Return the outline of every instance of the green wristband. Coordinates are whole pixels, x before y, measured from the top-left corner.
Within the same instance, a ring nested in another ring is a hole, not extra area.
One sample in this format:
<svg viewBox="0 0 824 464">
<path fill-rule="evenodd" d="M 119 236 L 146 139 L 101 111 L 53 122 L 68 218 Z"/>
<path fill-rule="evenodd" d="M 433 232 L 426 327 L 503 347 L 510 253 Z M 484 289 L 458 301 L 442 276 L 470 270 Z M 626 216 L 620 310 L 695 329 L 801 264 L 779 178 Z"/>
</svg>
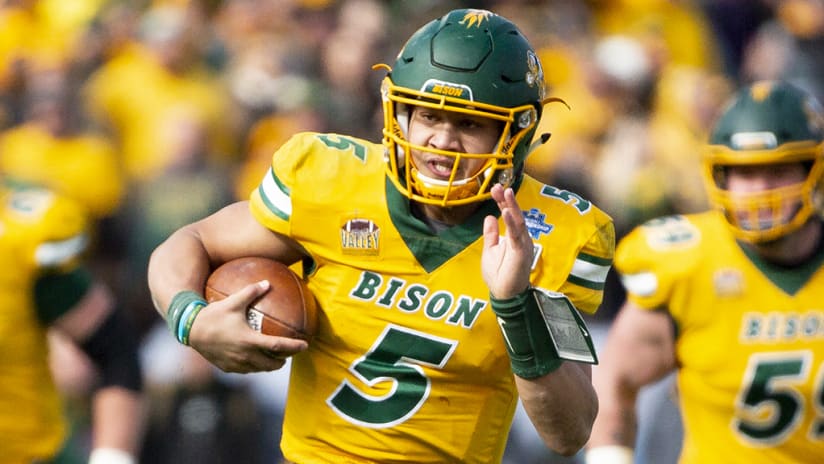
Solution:
<svg viewBox="0 0 824 464">
<path fill-rule="evenodd" d="M 562 363 L 553 345 L 550 334 L 534 296 L 532 287 L 512 298 L 500 300 L 490 296 L 490 302 L 493 311 L 496 315 L 503 334 L 513 373 L 525 379 L 533 379 L 549 373 L 557 369 Z"/>
<path fill-rule="evenodd" d="M 193 301 L 188 307 L 186 311 L 184 311 L 184 315 L 180 320 L 177 330 L 177 338 L 180 343 L 189 346 L 189 334 L 196 317 L 202 309 L 206 306 L 206 302 Z"/>
<path fill-rule="evenodd" d="M 184 290 L 176 294 L 170 303 L 167 313 L 167 321 L 168 327 L 173 336 L 182 344 L 188 345 L 190 331 L 193 323 L 200 310 L 207 305 L 205 299 L 196 292 L 189 290 Z"/>
</svg>

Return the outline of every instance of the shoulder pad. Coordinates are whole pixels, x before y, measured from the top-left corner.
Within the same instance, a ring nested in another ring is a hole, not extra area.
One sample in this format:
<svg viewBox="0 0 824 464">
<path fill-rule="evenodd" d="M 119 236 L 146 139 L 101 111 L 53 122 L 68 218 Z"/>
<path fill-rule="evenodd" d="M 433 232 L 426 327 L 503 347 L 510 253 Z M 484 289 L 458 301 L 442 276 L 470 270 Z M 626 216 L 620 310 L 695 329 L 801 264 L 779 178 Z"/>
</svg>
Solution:
<svg viewBox="0 0 824 464">
<path fill-rule="evenodd" d="M 615 266 L 630 297 L 644 307 L 651 307 L 662 304 L 672 285 L 680 276 L 688 274 L 701 257 L 697 249 L 701 242 L 702 235 L 700 230 L 688 216 L 675 215 L 658 218 L 642 224 L 620 241 L 616 249 Z"/>
<path fill-rule="evenodd" d="M 76 261 L 85 250 L 88 243 L 88 217 L 85 210 L 77 203 L 47 190 L 35 188 L 13 188 L 6 191 L 3 197 L 2 211 L 3 233 L 14 235 L 20 251 L 39 267 L 50 267 L 67 265 Z"/>
</svg>

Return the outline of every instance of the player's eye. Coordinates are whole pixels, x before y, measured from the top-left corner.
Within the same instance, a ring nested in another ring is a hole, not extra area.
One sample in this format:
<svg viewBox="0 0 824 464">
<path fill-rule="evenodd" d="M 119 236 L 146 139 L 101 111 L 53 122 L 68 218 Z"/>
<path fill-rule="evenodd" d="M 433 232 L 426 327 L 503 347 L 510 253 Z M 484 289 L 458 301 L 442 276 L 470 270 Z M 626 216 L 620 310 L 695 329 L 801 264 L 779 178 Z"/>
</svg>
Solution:
<svg viewBox="0 0 824 464">
<path fill-rule="evenodd" d="M 459 123 L 460 127 L 468 129 L 477 129 L 482 127 L 482 124 L 480 122 L 473 119 L 464 119 Z"/>
<path fill-rule="evenodd" d="M 425 121 L 430 122 L 437 122 L 439 119 L 437 115 L 433 113 L 424 111 L 423 111 L 419 113 L 419 118 Z"/>
</svg>

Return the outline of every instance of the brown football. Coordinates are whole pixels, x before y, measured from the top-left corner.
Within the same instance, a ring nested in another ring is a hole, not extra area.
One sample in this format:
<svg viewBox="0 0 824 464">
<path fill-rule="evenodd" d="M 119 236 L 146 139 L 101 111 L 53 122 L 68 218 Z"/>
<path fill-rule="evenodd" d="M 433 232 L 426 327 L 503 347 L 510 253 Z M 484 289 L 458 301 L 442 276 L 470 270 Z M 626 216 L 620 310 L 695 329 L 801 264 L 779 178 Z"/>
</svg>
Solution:
<svg viewBox="0 0 824 464">
<path fill-rule="evenodd" d="M 248 285 L 264 280 L 268 280 L 271 288 L 247 309 L 247 321 L 252 328 L 264 334 L 293 338 L 298 338 L 310 341 L 317 329 L 316 302 L 303 280 L 287 266 L 277 261 L 261 257 L 245 257 L 226 262 L 217 268 L 210 274 L 205 287 L 205 297 L 209 303 L 223 299 Z"/>
</svg>

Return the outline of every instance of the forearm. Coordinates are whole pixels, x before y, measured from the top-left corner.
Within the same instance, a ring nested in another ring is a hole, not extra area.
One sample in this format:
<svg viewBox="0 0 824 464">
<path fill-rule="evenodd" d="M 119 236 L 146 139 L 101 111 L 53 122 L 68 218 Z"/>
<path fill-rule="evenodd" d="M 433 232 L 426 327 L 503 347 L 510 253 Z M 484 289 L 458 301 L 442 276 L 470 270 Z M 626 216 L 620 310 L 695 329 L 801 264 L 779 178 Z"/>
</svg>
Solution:
<svg viewBox="0 0 824 464">
<path fill-rule="evenodd" d="M 110 464 L 131 464 L 136 462 L 135 457 L 142 439 L 144 419 L 142 408 L 143 379 L 138 350 L 139 342 L 135 329 L 122 311 L 110 306 L 93 332 L 83 339 L 79 346 L 95 365 L 99 374 L 99 384 L 94 392 L 92 400 L 93 448 L 91 464 L 105 463 Z M 78 319 L 81 315 L 102 316 L 90 308 L 77 308 L 78 314 L 73 318 Z M 72 330 L 77 328 L 69 318 L 58 322 L 60 328 Z M 77 337 L 77 330 L 68 332 Z"/>
<path fill-rule="evenodd" d="M 633 463 L 632 451 L 635 445 L 637 430 L 636 399 L 642 387 L 662 377 L 675 368 L 674 335 L 669 317 L 662 311 L 643 310 L 628 301 L 613 323 L 606 340 L 600 365 L 595 368 L 593 374 L 593 384 L 600 400 L 601 408 L 594 424 L 591 438 L 587 446 L 587 464 L 613 463 Z"/>
<path fill-rule="evenodd" d="M 561 454 L 572 455 L 582 448 L 587 441 L 598 407 L 598 400 L 591 382 L 591 367 L 579 362 L 563 362 L 559 355 L 549 331 L 548 320 L 551 314 L 571 314 L 576 310 L 568 298 L 561 294 L 555 294 L 546 298 L 537 290 L 530 288 L 516 296 L 505 300 L 491 298 L 492 307 L 501 327 L 511 366 L 522 402 L 531 420 L 548 447 Z"/>
<path fill-rule="evenodd" d="M 183 228 L 175 232 L 163 243 L 155 249 L 150 258 L 148 269 L 148 283 L 156 310 L 165 318 L 167 309 L 173 297 L 181 290 L 192 290 L 201 293 L 210 269 L 210 262 L 208 253 L 194 232 L 188 228 Z"/>
<path fill-rule="evenodd" d="M 98 389 L 94 396 L 92 404 L 93 431 L 92 438 L 92 450 L 115 450 L 124 452 L 133 457 L 137 460 L 145 425 L 145 415 L 144 406 L 140 394 L 132 390 L 117 386 L 113 386 Z"/>
<path fill-rule="evenodd" d="M 299 244 L 290 238 L 275 233 L 260 224 L 250 213 L 247 202 L 236 202 L 210 216 L 176 231 L 153 251 L 148 268 L 148 282 L 156 309 L 165 318 L 167 309 L 174 296 L 182 290 L 190 290 L 201 293 L 212 268 L 234 258 L 245 256 L 263 256 L 290 264 L 302 258 L 305 252 Z"/>
<path fill-rule="evenodd" d="M 600 373 L 596 373 L 596 386 L 600 400 L 600 410 L 593 426 L 591 437 L 587 448 L 593 448 L 601 446 L 618 446 L 633 448 L 635 444 L 637 425 L 637 419 L 635 408 L 638 390 L 633 388 L 622 388 L 618 383 L 601 377 Z"/>
<path fill-rule="evenodd" d="M 592 429 L 592 433 L 588 443 L 585 458 L 586 464 L 632 464 L 634 460 L 634 451 L 637 429 L 637 418 L 635 410 L 635 406 L 638 390 L 634 388 L 621 388 L 618 382 L 605 380 L 597 369 L 606 367 L 602 365 L 596 369 L 595 384 L 600 400 L 601 407 Z"/>
<path fill-rule="evenodd" d="M 516 383 L 522 403 L 534 426 L 548 447 L 560 454 L 569 456 L 574 454 L 582 448 L 588 440 L 598 409 L 598 399 L 592 386 L 589 366 L 573 362 L 564 362 L 558 369 L 544 376 L 529 380 L 515 376 Z"/>
<path fill-rule="evenodd" d="M 304 340 L 269 336 L 252 330 L 246 320 L 246 309 L 258 298 L 270 289 L 268 281 L 253 282 L 223 299 L 207 304 L 204 297 L 205 282 L 214 268 L 233 259 L 245 256 L 261 256 L 287 263 L 296 262 L 302 255 L 300 246 L 289 238 L 275 233 L 260 224 L 250 213 L 246 202 L 238 202 L 228 206 L 208 217 L 177 230 L 152 253 L 148 268 L 148 282 L 155 308 L 166 320 L 171 333 L 181 343 L 190 346 L 223 371 L 241 373 L 281 369 L 286 357 L 306 349 L 307 344 Z"/>
</svg>

